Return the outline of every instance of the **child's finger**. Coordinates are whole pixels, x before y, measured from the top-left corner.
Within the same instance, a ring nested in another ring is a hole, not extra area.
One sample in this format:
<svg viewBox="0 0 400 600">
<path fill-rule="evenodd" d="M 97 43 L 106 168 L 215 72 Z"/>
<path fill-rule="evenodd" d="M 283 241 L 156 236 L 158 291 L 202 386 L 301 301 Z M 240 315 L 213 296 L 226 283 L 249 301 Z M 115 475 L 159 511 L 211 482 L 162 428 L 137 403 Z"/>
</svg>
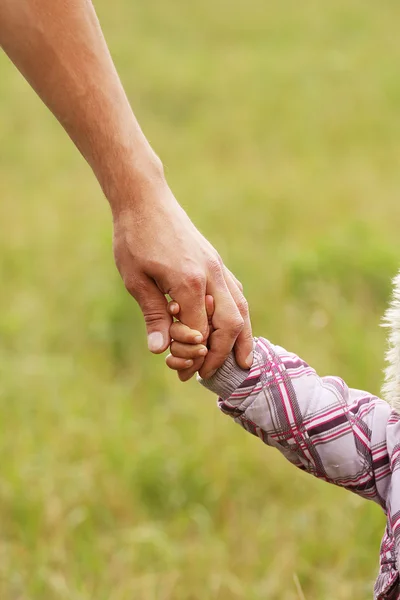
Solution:
<svg viewBox="0 0 400 600">
<path fill-rule="evenodd" d="M 206 295 L 205 300 L 206 312 L 209 319 L 213 316 L 214 310 L 214 298 L 210 295 Z M 180 306 L 176 301 L 172 300 L 167 304 L 167 309 L 170 315 L 175 316 L 180 313 Z"/>
<path fill-rule="evenodd" d="M 212 319 L 214 312 L 214 300 L 213 296 L 209 295 L 206 295 L 205 298 L 206 311 L 208 319 L 208 335 L 207 339 L 209 339 L 210 335 L 213 333 L 214 329 L 212 323 Z"/>
<path fill-rule="evenodd" d="M 180 311 L 180 307 L 178 303 L 176 301 L 172 300 L 168 303 L 167 308 L 167 310 L 171 316 L 176 316 Z"/>
<path fill-rule="evenodd" d="M 202 334 L 198 331 L 190 329 L 189 327 L 178 321 L 171 324 L 170 331 L 170 335 L 172 339 L 182 343 L 189 344 L 198 344 L 202 342 L 203 338 Z"/>
<path fill-rule="evenodd" d="M 205 298 L 206 312 L 209 319 L 209 323 L 211 324 L 211 320 L 214 312 L 214 300 L 213 296 L 209 295 L 206 295 Z"/>
<path fill-rule="evenodd" d="M 170 346 L 171 354 L 176 357 L 188 359 L 193 359 L 202 357 L 206 356 L 208 351 L 206 347 L 200 344 L 193 345 L 191 344 L 181 343 L 174 340 Z"/>
<path fill-rule="evenodd" d="M 170 354 L 166 357 L 165 361 L 168 367 L 173 370 L 181 371 L 189 368 L 193 366 L 193 360 L 176 357 L 171 354 Z"/>
<path fill-rule="evenodd" d="M 185 382 L 191 379 L 195 373 L 200 370 L 204 362 L 204 355 L 199 358 L 195 358 L 192 366 L 182 370 L 178 370 L 178 376 L 181 382 Z M 205 306 L 208 319 L 208 323 L 209 327 L 208 336 L 212 334 L 214 330 L 212 323 L 212 319 L 214 312 L 215 307 L 214 302 L 214 298 L 210 295 L 205 295 Z M 203 343 L 206 343 L 205 339 Z"/>
<path fill-rule="evenodd" d="M 201 336 L 200 342 L 204 340 L 199 332 L 187 328 L 181 322 L 175 322 L 170 336 L 180 342 L 193 344 L 197 342 L 196 337 Z M 204 356 L 195 357 L 192 365 L 184 368 L 176 368 L 179 379 L 183 382 L 187 381 L 192 378 L 195 373 L 199 370 L 204 362 Z M 209 335 L 212 330 L 211 320 L 214 309 L 214 301 L 212 296 L 206 294 L 205 301 L 206 311 L 209 318 Z M 176 301 L 171 301 L 168 305 L 168 312 L 173 316 L 179 318 L 180 306 Z M 174 357 L 175 358 L 184 361 L 189 359 Z M 168 358 L 168 366 L 172 359 Z M 174 364 L 178 365 L 178 363 L 170 363 Z"/>
<path fill-rule="evenodd" d="M 181 382 L 185 382 L 191 379 L 193 376 L 197 371 L 197 370 L 198 369 L 194 370 L 194 366 L 183 370 L 178 370 L 177 374 Z"/>
<path fill-rule="evenodd" d="M 185 382 L 192 378 L 195 373 L 201 368 L 204 361 L 204 357 L 199 358 L 195 358 L 192 366 L 188 368 L 178 371 L 178 376 L 181 381 Z M 213 332 L 212 321 L 212 316 L 214 312 L 214 301 L 213 296 L 209 295 L 205 295 L 205 305 L 209 323 L 209 335 Z"/>
</svg>

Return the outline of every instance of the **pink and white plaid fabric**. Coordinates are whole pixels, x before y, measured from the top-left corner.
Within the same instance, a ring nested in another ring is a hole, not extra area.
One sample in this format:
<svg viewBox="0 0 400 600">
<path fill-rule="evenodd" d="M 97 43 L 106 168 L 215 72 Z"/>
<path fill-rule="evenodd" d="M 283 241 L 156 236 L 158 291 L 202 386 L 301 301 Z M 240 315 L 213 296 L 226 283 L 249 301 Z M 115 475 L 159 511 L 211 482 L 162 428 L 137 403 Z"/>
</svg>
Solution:
<svg viewBox="0 0 400 600">
<path fill-rule="evenodd" d="M 387 527 L 381 544 L 379 573 L 374 588 L 374 600 L 400 600 L 399 558 L 400 554 L 400 416 L 384 401 L 368 393 L 350 388 L 338 377 L 319 377 L 313 369 L 296 355 L 259 337 L 255 342 L 255 356 L 252 370 L 246 371 L 239 369 L 231 355 L 211 380 L 200 382 L 219 395 L 218 405 L 223 412 L 231 417 L 244 428 L 267 444 L 276 448 L 294 465 L 325 481 L 338 485 L 380 505 L 387 516 Z"/>
</svg>

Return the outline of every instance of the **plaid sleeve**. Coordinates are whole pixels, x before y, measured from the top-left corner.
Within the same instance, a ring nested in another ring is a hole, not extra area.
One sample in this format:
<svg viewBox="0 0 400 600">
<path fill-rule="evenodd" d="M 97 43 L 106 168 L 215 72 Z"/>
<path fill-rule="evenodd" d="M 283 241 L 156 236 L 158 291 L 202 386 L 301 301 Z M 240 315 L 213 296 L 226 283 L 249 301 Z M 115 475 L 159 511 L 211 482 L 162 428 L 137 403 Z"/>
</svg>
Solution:
<svg viewBox="0 0 400 600">
<path fill-rule="evenodd" d="M 227 398 L 220 398 L 218 402 L 220 409 L 251 433 L 259 437 L 265 443 L 276 448 L 289 460 L 298 467 L 324 480 L 346 488 L 362 496 L 376 501 L 383 506 L 390 477 L 390 468 L 386 445 L 386 427 L 390 412 L 389 406 L 377 397 L 362 391 L 351 389 L 339 377 L 319 377 L 311 367 L 296 355 L 272 344 L 260 337 L 256 343 L 254 364 L 248 375 Z"/>
<path fill-rule="evenodd" d="M 349 388 L 342 379 L 335 377 L 319 377 L 314 369 L 296 355 L 259 337 L 255 342 L 253 366 L 250 371 L 240 370 L 232 354 L 214 377 L 201 383 L 219 395 L 218 404 L 222 412 L 230 416 L 246 430 L 260 438 L 265 443 L 276 448 L 295 465 L 321 479 L 338 485 L 380 504 L 387 515 L 387 528 L 381 545 L 379 574 L 376 580 L 374 591 L 374 600 L 400 600 L 400 549 L 400 414 L 392 410 L 386 402 L 369 393 Z"/>
</svg>

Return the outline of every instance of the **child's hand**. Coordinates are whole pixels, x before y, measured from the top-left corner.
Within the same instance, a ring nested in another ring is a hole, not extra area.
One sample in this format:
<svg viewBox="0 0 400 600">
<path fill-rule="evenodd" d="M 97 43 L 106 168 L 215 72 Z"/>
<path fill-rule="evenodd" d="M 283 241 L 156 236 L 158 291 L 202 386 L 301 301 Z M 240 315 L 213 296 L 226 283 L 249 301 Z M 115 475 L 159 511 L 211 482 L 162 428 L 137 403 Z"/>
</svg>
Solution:
<svg viewBox="0 0 400 600">
<path fill-rule="evenodd" d="M 200 366 L 208 352 L 206 344 L 208 338 L 204 339 L 200 332 L 189 328 L 178 320 L 171 325 L 170 331 L 170 335 L 173 341 L 170 346 L 171 353 L 166 358 L 166 363 L 169 368 L 178 371 L 179 378 L 184 381 L 190 378 L 194 373 L 193 367 L 197 359 L 201 359 Z M 206 296 L 205 301 L 207 314 L 209 318 L 209 335 L 211 332 L 211 320 L 214 309 L 214 305 L 212 296 Z M 180 307 L 174 300 L 168 304 L 168 310 L 176 319 L 179 315 Z"/>
</svg>

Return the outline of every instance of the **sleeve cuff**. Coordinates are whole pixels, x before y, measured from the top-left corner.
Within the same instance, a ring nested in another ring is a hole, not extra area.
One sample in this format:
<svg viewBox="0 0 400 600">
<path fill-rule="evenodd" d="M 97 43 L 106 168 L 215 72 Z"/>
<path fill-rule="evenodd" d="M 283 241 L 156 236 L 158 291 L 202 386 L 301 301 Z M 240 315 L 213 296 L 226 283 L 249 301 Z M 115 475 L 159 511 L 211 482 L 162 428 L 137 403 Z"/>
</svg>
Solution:
<svg viewBox="0 0 400 600">
<path fill-rule="evenodd" d="M 197 378 L 200 384 L 209 390 L 218 395 L 221 399 L 225 400 L 229 398 L 236 389 L 245 381 L 249 374 L 249 370 L 245 370 L 238 366 L 234 357 L 234 353 L 232 351 L 224 363 L 211 378 L 205 380 L 199 376 Z"/>
</svg>

